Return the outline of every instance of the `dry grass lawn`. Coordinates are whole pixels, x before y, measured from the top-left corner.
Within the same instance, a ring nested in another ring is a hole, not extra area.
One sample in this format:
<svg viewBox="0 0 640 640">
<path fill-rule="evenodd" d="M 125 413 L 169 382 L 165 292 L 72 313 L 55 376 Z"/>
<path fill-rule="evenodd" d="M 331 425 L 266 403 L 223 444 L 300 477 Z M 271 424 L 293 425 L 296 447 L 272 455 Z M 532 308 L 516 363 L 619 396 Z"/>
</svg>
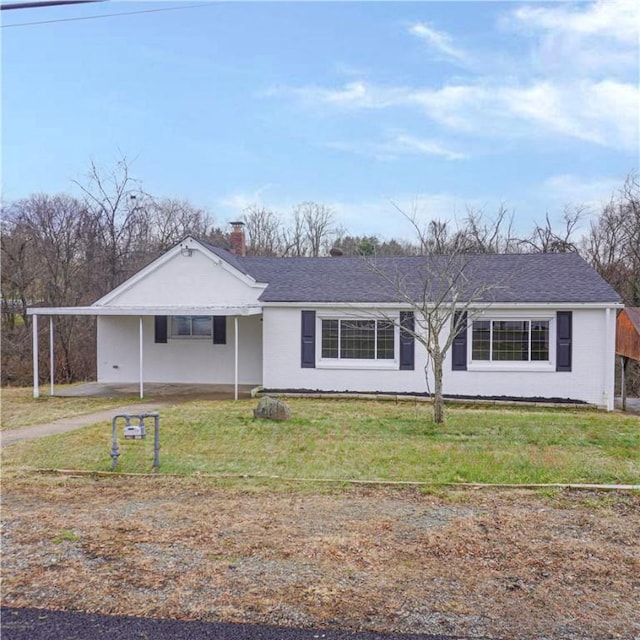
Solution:
<svg viewBox="0 0 640 640">
<path fill-rule="evenodd" d="M 435 633 L 487 638 L 540 639 L 631 638 L 640 636 L 638 596 L 640 589 L 640 494 L 628 493 L 497 491 L 449 491 L 432 495 L 408 489 L 335 488 L 322 491 L 302 484 L 238 482 L 226 486 L 203 478 L 99 478 L 20 474 L 3 480 L 3 600 L 5 605 L 43 607 L 105 613 L 295 626 Z"/>
<path fill-rule="evenodd" d="M 1 387 L 0 392 L 2 420 L 0 422 L 0 430 L 15 429 L 36 424 L 50 422 L 60 418 L 72 417 L 143 401 L 138 398 L 110 398 L 41 396 L 38 400 L 33 398 L 31 388 L 19 387 Z"/>
</svg>

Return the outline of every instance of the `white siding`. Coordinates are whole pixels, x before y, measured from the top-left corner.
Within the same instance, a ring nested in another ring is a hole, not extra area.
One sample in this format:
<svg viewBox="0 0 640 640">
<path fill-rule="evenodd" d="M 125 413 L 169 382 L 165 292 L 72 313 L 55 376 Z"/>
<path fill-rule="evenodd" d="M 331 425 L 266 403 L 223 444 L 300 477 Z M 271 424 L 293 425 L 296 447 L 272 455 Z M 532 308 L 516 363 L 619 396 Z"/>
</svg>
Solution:
<svg viewBox="0 0 640 640">
<path fill-rule="evenodd" d="M 552 362 L 551 371 L 527 370 L 527 366 L 505 366 L 491 370 L 475 371 L 451 371 L 450 353 L 445 366 L 445 390 L 449 394 L 491 396 L 537 397 L 550 398 L 570 398 L 609 408 L 613 395 L 613 385 L 614 353 L 607 331 L 607 310 L 573 310 L 572 329 L 572 372 L 555 372 L 555 326 L 552 322 L 550 352 Z M 502 314 L 510 318 L 514 317 L 513 310 Z M 532 311 L 518 314 L 525 318 L 531 315 Z M 492 309 L 492 315 L 501 313 L 498 309 Z"/>
<path fill-rule="evenodd" d="M 213 305 L 217 304 L 229 306 L 247 304 L 255 304 L 264 287 L 250 286 L 242 276 L 229 270 L 225 263 L 211 257 L 203 250 L 195 247 L 190 256 L 184 256 L 179 251 L 169 255 L 167 260 L 158 264 L 154 269 L 141 273 L 140 277 L 135 276 L 108 302 L 107 306 L 127 305 L 140 307 L 185 306 Z"/>
<path fill-rule="evenodd" d="M 412 371 L 369 369 L 321 368 L 301 368 L 301 315 L 299 309 L 264 308 L 263 313 L 264 320 L 263 324 L 264 364 L 263 383 L 266 388 L 289 389 L 302 389 L 336 391 L 394 391 L 423 392 L 425 388 L 423 368 L 424 359 L 420 350 L 416 349 L 416 370 Z"/>
<path fill-rule="evenodd" d="M 154 344 L 154 317 L 145 317 L 143 323 L 144 342 L 143 379 L 147 382 L 230 384 L 234 382 L 234 350 L 235 334 L 233 317 L 227 317 L 227 339 L 225 345 L 214 345 L 211 339 L 168 339 L 166 344 Z M 139 378 L 139 317 L 98 317 L 98 381 L 108 383 L 138 382 Z M 261 384 L 262 360 L 261 316 L 239 317 L 239 384 Z"/>
<path fill-rule="evenodd" d="M 583 401 L 608 408 L 612 408 L 614 357 L 613 340 L 615 323 L 607 319 L 607 310 L 577 310 L 573 309 L 572 372 L 555 372 L 555 321 L 551 322 L 550 350 L 552 362 L 545 369 L 533 371 L 527 364 L 515 366 L 506 363 L 502 366 L 480 371 L 451 371 L 450 350 L 445 361 L 444 376 L 445 393 L 450 395 L 567 398 Z M 301 327 L 300 310 L 292 308 L 265 308 L 264 313 L 263 334 L 264 356 L 263 384 L 266 388 L 341 391 L 425 392 L 426 388 L 424 373 L 426 355 L 423 346 L 416 344 L 415 371 L 364 369 L 325 368 L 301 369 L 300 339 Z M 525 319 L 535 314 L 555 318 L 555 309 L 544 308 L 524 311 L 504 310 L 493 308 L 490 315 Z M 615 317 L 615 312 L 610 311 L 608 315 Z"/>
</svg>

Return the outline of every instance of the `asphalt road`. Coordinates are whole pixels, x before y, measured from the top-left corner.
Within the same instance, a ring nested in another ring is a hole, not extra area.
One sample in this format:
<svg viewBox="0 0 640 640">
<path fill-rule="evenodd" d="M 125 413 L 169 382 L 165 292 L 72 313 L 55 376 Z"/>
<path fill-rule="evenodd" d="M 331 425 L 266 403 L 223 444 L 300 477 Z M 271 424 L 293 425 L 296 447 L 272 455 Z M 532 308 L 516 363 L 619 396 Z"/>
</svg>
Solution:
<svg viewBox="0 0 640 640">
<path fill-rule="evenodd" d="M 410 635 L 320 630 L 304 630 L 254 625 L 211 623 L 192 621 L 162 620 L 35 609 L 23 609 L 2 607 L 0 611 L 0 627 L 2 640 L 95 640 L 99 639 L 136 640 L 419 640 L 452 640 L 452 636 L 428 635 L 422 634 Z"/>
</svg>

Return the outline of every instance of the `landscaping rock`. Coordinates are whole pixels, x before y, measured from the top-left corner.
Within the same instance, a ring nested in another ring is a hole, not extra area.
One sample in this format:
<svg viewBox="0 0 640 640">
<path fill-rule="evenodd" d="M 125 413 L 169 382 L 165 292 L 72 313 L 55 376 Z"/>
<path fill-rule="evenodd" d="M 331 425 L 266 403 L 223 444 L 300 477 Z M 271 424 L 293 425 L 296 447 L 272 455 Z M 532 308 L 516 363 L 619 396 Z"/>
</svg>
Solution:
<svg viewBox="0 0 640 640">
<path fill-rule="evenodd" d="M 254 408 L 254 418 L 259 418 L 280 421 L 286 421 L 291 419 L 291 411 L 287 404 L 275 398 L 268 396 L 261 398 L 255 410 Z"/>
</svg>

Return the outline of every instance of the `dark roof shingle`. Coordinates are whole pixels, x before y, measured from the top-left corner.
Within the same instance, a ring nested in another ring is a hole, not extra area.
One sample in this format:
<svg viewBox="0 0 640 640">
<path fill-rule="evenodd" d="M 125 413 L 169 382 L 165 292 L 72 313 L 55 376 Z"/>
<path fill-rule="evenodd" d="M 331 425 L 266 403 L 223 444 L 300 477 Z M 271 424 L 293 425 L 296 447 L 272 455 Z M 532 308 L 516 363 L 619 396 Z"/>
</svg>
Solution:
<svg viewBox="0 0 640 640">
<path fill-rule="evenodd" d="M 362 258 L 356 257 L 288 258 L 237 256 L 221 249 L 206 245 L 238 270 L 268 285 L 259 299 L 264 302 L 383 303 L 402 302 L 405 294 L 417 301 L 444 296 L 450 281 L 441 274 L 457 274 L 455 287 L 463 292 L 462 299 L 470 297 L 477 302 L 532 303 L 619 303 L 620 297 L 581 256 L 574 253 L 542 254 L 488 254 L 449 256 Z"/>
</svg>

